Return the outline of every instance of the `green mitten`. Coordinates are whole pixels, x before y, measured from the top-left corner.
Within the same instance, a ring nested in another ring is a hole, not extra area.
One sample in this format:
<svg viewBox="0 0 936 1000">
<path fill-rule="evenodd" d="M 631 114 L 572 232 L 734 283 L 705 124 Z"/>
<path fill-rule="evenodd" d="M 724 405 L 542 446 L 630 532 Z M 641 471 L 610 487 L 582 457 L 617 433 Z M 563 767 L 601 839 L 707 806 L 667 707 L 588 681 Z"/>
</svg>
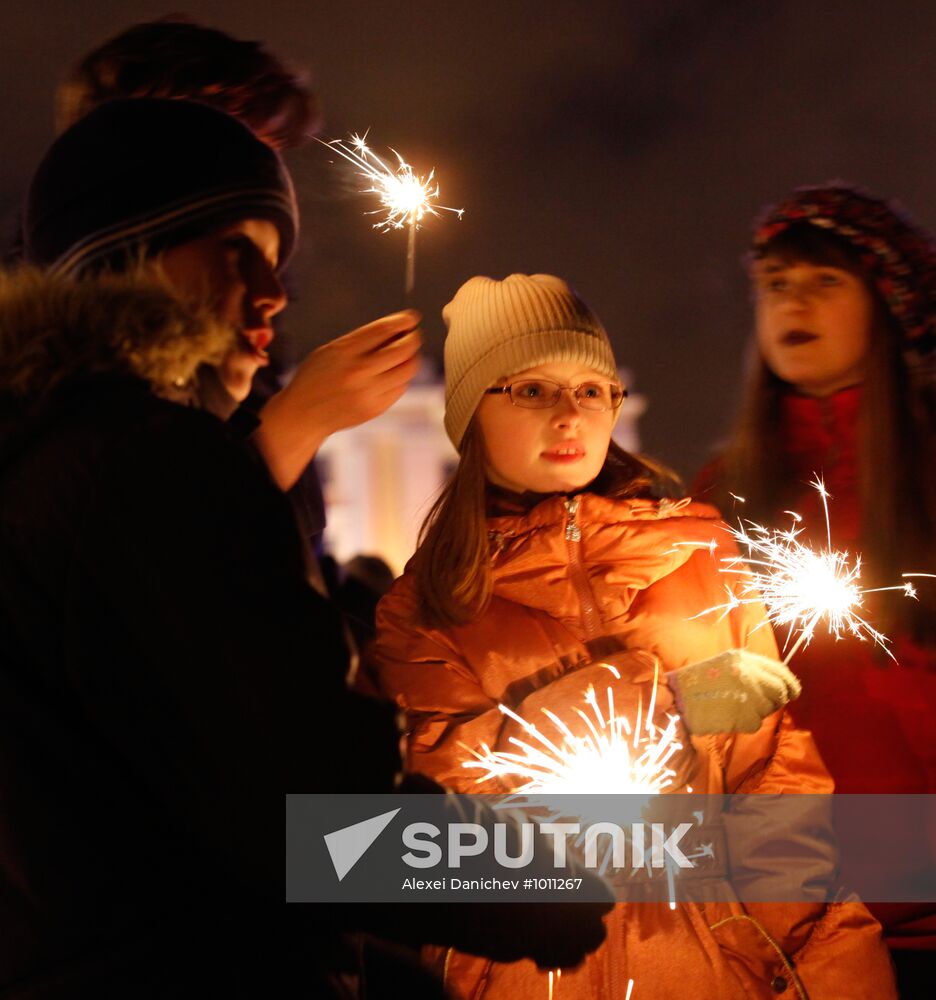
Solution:
<svg viewBox="0 0 936 1000">
<path fill-rule="evenodd" d="M 690 733 L 697 735 L 734 732 L 756 732 L 765 717 L 781 708 L 801 693 L 800 682 L 784 663 L 743 649 L 734 649 L 669 673 L 666 678 L 676 697 L 676 704 Z"/>
</svg>

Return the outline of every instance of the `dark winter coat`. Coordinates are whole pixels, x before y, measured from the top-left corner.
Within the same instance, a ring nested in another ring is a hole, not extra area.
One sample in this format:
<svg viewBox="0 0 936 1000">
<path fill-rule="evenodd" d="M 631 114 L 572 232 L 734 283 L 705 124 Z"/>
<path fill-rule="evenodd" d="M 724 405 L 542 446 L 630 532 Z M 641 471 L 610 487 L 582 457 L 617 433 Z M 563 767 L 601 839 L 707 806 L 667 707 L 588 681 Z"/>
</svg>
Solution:
<svg viewBox="0 0 936 1000">
<path fill-rule="evenodd" d="M 287 996 L 298 982 L 313 990 L 322 964 L 335 968 L 332 936 L 316 952 L 307 910 L 286 926 L 283 903 L 283 796 L 287 791 L 389 791 L 397 764 L 391 710 L 345 690 L 347 657 L 337 614 L 307 585 L 291 509 L 258 462 L 216 417 L 156 397 L 151 390 L 183 380 L 222 343 L 215 331 L 197 330 L 165 294 L 114 281 L 76 286 L 24 274 L 0 283 L 0 995 L 7 997 Z"/>
</svg>

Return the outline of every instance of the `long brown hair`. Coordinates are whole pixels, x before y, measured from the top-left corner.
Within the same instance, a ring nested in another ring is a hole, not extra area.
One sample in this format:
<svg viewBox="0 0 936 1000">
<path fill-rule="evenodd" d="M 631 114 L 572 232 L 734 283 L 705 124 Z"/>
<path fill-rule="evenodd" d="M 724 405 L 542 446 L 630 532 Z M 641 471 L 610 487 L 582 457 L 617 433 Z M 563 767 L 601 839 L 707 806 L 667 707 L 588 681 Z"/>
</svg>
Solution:
<svg viewBox="0 0 936 1000">
<path fill-rule="evenodd" d="M 761 256 L 777 257 L 785 263 L 801 262 L 844 269 L 862 279 L 874 302 L 869 352 L 866 360 L 858 435 L 864 577 L 877 586 L 900 583 L 902 571 L 936 571 L 936 478 L 933 467 L 934 438 L 932 416 L 925 413 L 923 394 L 913 388 L 908 363 L 901 350 L 902 331 L 873 285 L 856 252 L 843 239 L 804 223 L 791 226 L 766 245 Z M 730 491 L 745 497 L 744 515 L 760 523 L 770 523 L 791 501 L 797 486 L 783 462 L 781 415 L 782 399 L 792 388 L 769 370 L 759 352 L 752 350 L 741 412 L 720 462 L 719 480 L 709 498 L 725 512 L 734 509 Z M 889 624 L 906 628 L 920 641 L 936 642 L 936 588 L 920 587 L 920 603 L 882 594 L 882 614 Z"/>
<path fill-rule="evenodd" d="M 491 558 L 488 536 L 488 483 L 485 470 L 484 439 L 474 417 L 463 438 L 460 459 L 455 471 L 430 510 L 421 528 L 418 547 L 413 560 L 415 586 L 422 624 L 433 628 L 464 624 L 477 620 L 485 611 L 492 595 Z M 684 494 L 677 475 L 652 460 L 633 456 L 612 441 L 602 469 L 587 490 L 613 499 L 679 497 Z"/>
</svg>

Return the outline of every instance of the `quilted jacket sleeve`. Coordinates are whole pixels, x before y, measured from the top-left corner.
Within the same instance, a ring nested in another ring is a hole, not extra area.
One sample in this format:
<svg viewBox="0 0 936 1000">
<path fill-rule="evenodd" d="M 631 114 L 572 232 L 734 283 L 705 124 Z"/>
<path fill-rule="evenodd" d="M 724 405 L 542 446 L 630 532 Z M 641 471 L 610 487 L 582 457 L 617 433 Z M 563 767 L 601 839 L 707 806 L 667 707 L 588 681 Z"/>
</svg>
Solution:
<svg viewBox="0 0 936 1000">
<path fill-rule="evenodd" d="M 474 759 L 471 749 L 515 750 L 513 739 L 534 740 L 521 723 L 501 712 L 496 699 L 488 694 L 450 632 L 424 628 L 416 623 L 414 602 L 408 580 L 404 577 L 381 602 L 378 612 L 378 640 L 371 649 L 366 674 L 380 693 L 395 700 L 406 713 L 408 734 L 407 769 L 426 774 L 456 791 L 497 793 L 513 790 L 505 783 L 484 777 L 484 769 L 464 767 Z M 589 731 L 581 716 L 588 692 L 594 691 L 600 705 L 610 704 L 630 718 L 654 703 L 657 724 L 665 728 L 673 694 L 663 685 L 652 695 L 655 658 L 638 650 L 612 656 L 616 666 L 609 667 L 605 662 L 585 664 L 540 685 L 511 706 L 515 714 L 535 725 L 546 736 L 560 736 L 549 717 L 560 718 L 569 732 L 586 737 Z"/>
<path fill-rule="evenodd" d="M 505 719 L 495 701 L 484 692 L 478 678 L 447 635 L 443 631 L 424 628 L 418 625 L 415 602 L 408 579 L 404 577 L 397 581 L 378 606 L 377 639 L 370 649 L 367 673 L 381 694 L 394 700 L 405 713 L 407 734 L 406 770 L 427 775 L 457 792 L 497 792 L 505 790 L 494 782 L 478 782 L 482 772 L 462 766 L 473 757 L 468 747 L 495 746 Z"/>
</svg>

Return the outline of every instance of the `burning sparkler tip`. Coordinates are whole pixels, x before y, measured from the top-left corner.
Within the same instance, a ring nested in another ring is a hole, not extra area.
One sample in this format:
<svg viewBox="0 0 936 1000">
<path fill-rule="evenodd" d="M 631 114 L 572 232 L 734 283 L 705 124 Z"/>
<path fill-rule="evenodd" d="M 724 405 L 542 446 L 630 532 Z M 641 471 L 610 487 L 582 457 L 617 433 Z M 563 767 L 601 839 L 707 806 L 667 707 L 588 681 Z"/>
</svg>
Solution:
<svg viewBox="0 0 936 1000">
<path fill-rule="evenodd" d="M 738 595 L 726 587 L 728 598 L 725 603 L 707 609 L 700 614 L 722 611 L 722 617 L 740 604 L 765 604 L 771 625 L 788 627 L 785 651 L 796 631 L 799 637 L 783 658 L 787 662 L 801 646 L 808 645 L 820 621 L 824 620 L 829 633 L 837 640 L 847 633 L 861 640 L 872 640 L 893 658 L 888 646 L 888 639 L 857 613 L 863 605 L 864 595 L 879 590 L 902 590 L 906 597 L 916 597 L 915 589 L 910 585 L 865 589 L 859 585 L 862 563 L 860 554 L 852 558 L 847 551 L 837 551 L 832 548 L 828 503 L 830 497 L 820 476 L 816 474 L 811 484 L 821 496 L 826 525 L 827 547 L 817 550 L 799 542 L 803 527 L 792 527 L 786 530 L 769 529 L 750 521 L 739 521 L 739 527 L 728 529 L 747 554 L 726 559 L 721 571 L 745 577 Z M 803 519 L 796 511 L 786 511 L 798 526 Z"/>
<path fill-rule="evenodd" d="M 552 735 L 505 706 L 498 706 L 502 712 L 522 726 L 529 741 L 510 736 L 507 741 L 518 751 L 493 751 L 485 745 L 478 750 L 469 750 L 471 758 L 463 762 L 463 767 L 482 770 L 484 780 L 491 778 L 505 779 L 514 786 L 514 794 L 529 801 L 543 794 L 593 792 L 597 793 L 656 794 L 671 784 L 675 773 L 669 765 L 670 758 L 683 747 L 677 738 L 678 716 L 668 716 L 666 725 L 660 729 L 639 707 L 636 723 L 617 712 L 611 685 L 605 690 L 606 704 L 600 701 L 592 684 L 584 693 L 585 708 L 576 708 L 568 721 L 545 708 L 541 710 L 555 731 Z M 584 725 L 576 735 L 569 722 Z M 641 721 L 646 716 L 647 726 Z"/>
<path fill-rule="evenodd" d="M 817 473 L 814 473 L 814 479 L 808 484 L 816 489 L 820 496 L 824 499 L 830 499 L 831 497 L 827 491 L 824 483 L 824 479 Z"/>
<path fill-rule="evenodd" d="M 351 133 L 347 140 L 319 140 L 352 164 L 360 175 L 372 185 L 362 192 L 377 195 L 385 217 L 373 227 L 385 231 L 407 227 L 415 228 L 425 215 L 438 215 L 440 210 L 452 212 L 460 218 L 465 210 L 435 204 L 440 192 L 433 167 L 426 176 L 418 176 L 400 153 L 391 147 L 391 151 L 398 161 L 395 169 L 374 152 L 366 143 L 368 132 L 363 134 Z"/>
</svg>

